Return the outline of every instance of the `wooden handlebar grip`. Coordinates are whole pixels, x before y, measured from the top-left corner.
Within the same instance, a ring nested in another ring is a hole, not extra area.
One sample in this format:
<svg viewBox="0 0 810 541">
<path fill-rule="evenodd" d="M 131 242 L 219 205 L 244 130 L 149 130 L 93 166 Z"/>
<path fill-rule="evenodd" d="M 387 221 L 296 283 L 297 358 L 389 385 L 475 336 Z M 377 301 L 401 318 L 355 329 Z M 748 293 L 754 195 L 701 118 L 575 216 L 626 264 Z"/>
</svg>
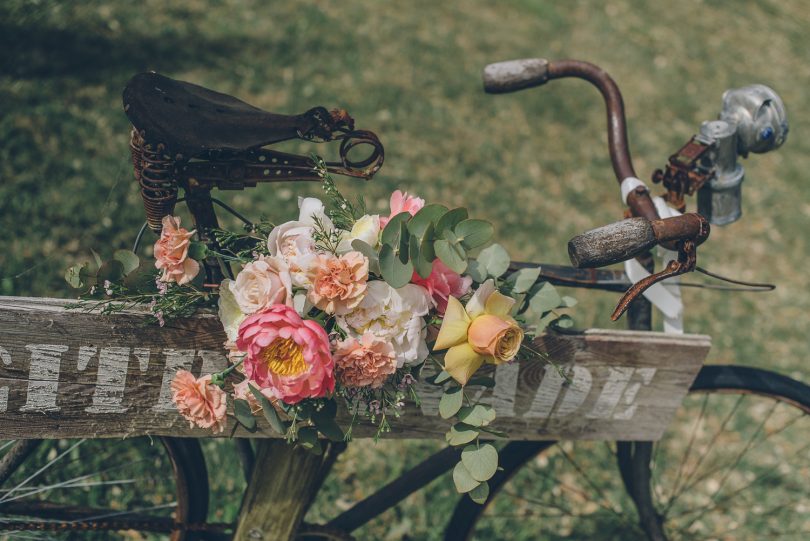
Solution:
<svg viewBox="0 0 810 541">
<path fill-rule="evenodd" d="M 549 62 L 544 59 L 522 59 L 499 62 L 488 65 L 484 68 L 483 73 L 484 90 L 488 93 L 503 93 L 512 92 L 541 85 L 549 80 L 548 71 Z"/>
<path fill-rule="evenodd" d="M 650 249 L 657 244 L 656 236 L 651 222 L 645 218 L 638 217 L 617 222 L 588 231 L 571 239 L 568 244 L 569 257 L 573 265 L 578 268 L 591 268 L 604 266 L 624 261 Z"/>
</svg>

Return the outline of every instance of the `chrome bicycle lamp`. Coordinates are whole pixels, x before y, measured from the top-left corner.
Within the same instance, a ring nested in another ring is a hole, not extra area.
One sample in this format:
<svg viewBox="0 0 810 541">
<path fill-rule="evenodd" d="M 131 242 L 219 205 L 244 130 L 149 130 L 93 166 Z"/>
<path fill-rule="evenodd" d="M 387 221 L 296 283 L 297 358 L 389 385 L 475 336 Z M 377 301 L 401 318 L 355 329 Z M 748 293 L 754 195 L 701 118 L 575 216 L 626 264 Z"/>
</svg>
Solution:
<svg viewBox="0 0 810 541">
<path fill-rule="evenodd" d="M 758 84 L 725 91 L 723 96 L 723 107 L 718 120 L 703 123 L 695 140 L 708 146 L 710 150 L 701 161 L 700 168 L 713 173 L 710 179 L 698 190 L 698 212 L 715 225 L 726 225 L 741 218 L 742 182 L 744 178 L 744 167 L 738 163 L 737 156 L 747 157 L 749 152 L 762 153 L 777 149 L 785 142 L 789 129 L 783 102 L 772 89 L 764 85 Z"/>
</svg>

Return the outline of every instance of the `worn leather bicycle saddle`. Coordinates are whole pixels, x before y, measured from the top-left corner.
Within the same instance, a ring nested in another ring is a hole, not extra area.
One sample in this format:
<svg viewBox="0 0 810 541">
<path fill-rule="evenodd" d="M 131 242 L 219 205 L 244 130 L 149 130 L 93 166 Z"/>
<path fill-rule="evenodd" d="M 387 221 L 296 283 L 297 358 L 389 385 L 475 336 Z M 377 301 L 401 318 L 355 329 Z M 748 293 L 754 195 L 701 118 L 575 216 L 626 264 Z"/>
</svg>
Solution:
<svg viewBox="0 0 810 541">
<path fill-rule="evenodd" d="M 231 96 L 190 83 L 176 80 L 153 72 L 136 74 L 128 83 L 123 93 L 124 110 L 146 143 L 161 144 L 177 159 L 187 159 L 197 157 L 210 151 L 243 151 L 295 138 L 323 141 L 333 140 L 338 133 L 352 132 L 354 121 L 342 110 L 328 111 L 322 107 L 315 107 L 302 114 L 286 115 L 267 112 Z"/>
<path fill-rule="evenodd" d="M 210 198 L 209 191 L 214 188 L 232 190 L 253 187 L 260 183 L 298 181 L 321 181 L 323 171 L 369 180 L 383 165 L 384 148 L 374 132 L 354 129 L 354 121 L 345 110 L 315 107 L 301 114 L 287 115 L 267 112 L 226 94 L 151 72 L 134 75 L 123 92 L 124 109 L 133 126 L 130 143 L 135 176 L 140 186 L 149 227 L 156 232 L 160 231 L 162 218 L 174 211 L 179 189 L 185 190 L 187 200 Z M 316 142 L 340 141 L 338 161 L 317 161 L 311 157 L 280 152 L 266 147 L 275 143 L 295 138 Z M 368 147 L 369 155 L 352 159 L 349 154 L 357 155 L 356 147 Z"/>
</svg>

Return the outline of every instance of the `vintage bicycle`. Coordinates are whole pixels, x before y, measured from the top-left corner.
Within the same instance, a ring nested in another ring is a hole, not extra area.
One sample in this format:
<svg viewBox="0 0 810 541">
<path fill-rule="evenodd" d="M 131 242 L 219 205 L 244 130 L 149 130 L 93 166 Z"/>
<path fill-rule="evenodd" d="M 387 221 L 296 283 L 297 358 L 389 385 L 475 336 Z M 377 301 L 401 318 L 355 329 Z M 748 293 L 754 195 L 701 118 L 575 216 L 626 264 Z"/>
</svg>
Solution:
<svg viewBox="0 0 810 541">
<path fill-rule="evenodd" d="M 513 406 L 504 422 L 512 440 L 504 444 L 489 500 L 482 506 L 462 497 L 447 527 L 445 539 L 500 538 L 507 529 L 514 538 L 564 538 L 572 534 L 604 539 L 740 539 L 757 530 L 777 538 L 801 538 L 808 532 L 806 414 L 810 409 L 810 389 L 802 383 L 770 371 L 732 365 L 700 366 L 709 347 L 709 337 L 650 332 L 652 307 L 644 292 L 663 308 L 671 331 L 679 326 L 677 291 L 661 281 L 695 270 L 697 247 L 708 238 L 708 222 L 722 225 L 739 217 L 742 170 L 737 155 L 776 149 L 785 141 L 787 125 L 781 100 L 768 87 L 756 86 L 726 93 L 721 119 L 705 125 L 652 179 L 666 187 L 665 199 L 653 199 L 634 171 L 628 150 L 622 96 L 607 73 L 586 62 L 531 59 L 490 65 L 485 71 L 485 90 L 494 93 L 517 91 L 564 77 L 582 78 L 596 85 L 605 99 L 608 115 L 608 140 L 613 168 L 633 217 L 572 239 L 568 250 L 577 268 L 543 264 L 540 279 L 564 287 L 600 289 L 625 294 L 614 316 L 626 310 L 631 331 L 548 332 L 540 344 L 568 369 L 569 381 L 537 365 L 498 371 L 492 398 Z M 186 539 L 350 539 L 352 532 L 453 467 L 459 451 L 445 448 L 323 525 L 300 525 L 301 518 L 344 445 L 334 442 L 322 456 L 308 456 L 265 441 L 255 446 L 241 436 L 233 441 L 247 479 L 274 479 L 269 488 L 250 482 L 239 524 L 223 524 L 208 516 L 209 485 L 205 457 L 193 431 L 167 406 L 166 375 L 185 365 L 209 373 L 221 365 L 221 331 L 215 318 L 202 316 L 163 330 L 142 327 L 143 314 L 132 312 L 100 320 L 98 316 L 67 312 L 56 299 L 0 299 L 0 435 L 0 528 L 9 539 L 144 537 Z M 340 141 L 339 161 L 327 165 L 335 172 L 368 179 L 381 167 L 384 155 L 380 140 L 371 132 L 356 130 L 348 113 L 317 108 L 295 117 L 266 113 L 229 96 L 153 74 L 136 77 L 125 92 L 125 108 L 134 125 L 131 154 L 148 216 L 135 247 L 148 229 L 159 230 L 161 217 L 185 200 L 203 238 L 217 223 L 215 206 L 244 217 L 210 195 L 212 189 L 242 189 L 267 181 L 316 180 L 311 159 L 264 148 L 282 140 Z M 399 428 L 398 437 L 437 437 L 442 431 L 415 417 L 412 425 Z M 651 251 L 657 243 L 670 250 L 666 269 L 653 275 Z M 204 265 L 210 282 L 228 270 L 214 257 Z M 624 272 L 594 268 L 635 258 L 641 263 Z M 700 214 L 682 214 L 685 195 L 697 194 Z M 280 523 L 251 528 L 242 526 L 263 513 Z M 366 145 L 371 155 L 357 161 L 348 156 Z M 513 270 L 538 264 L 512 263 Z"/>
</svg>

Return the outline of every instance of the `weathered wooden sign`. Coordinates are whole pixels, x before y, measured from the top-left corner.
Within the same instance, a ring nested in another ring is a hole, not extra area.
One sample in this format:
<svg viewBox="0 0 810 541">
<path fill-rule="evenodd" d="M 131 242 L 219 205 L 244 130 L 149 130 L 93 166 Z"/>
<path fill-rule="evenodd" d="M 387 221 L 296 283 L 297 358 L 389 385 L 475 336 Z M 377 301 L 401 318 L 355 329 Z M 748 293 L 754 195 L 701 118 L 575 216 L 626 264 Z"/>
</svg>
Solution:
<svg viewBox="0 0 810 541">
<path fill-rule="evenodd" d="M 173 409 L 169 384 L 177 369 L 188 368 L 197 375 L 225 368 L 224 335 L 215 315 L 205 314 L 161 327 L 146 324 L 144 313 L 136 311 L 106 316 L 64 309 L 65 300 L 0 297 L 0 438 L 123 437 L 146 435 L 211 436 L 207 430 L 193 429 Z M 652 440 L 659 439 L 698 371 L 711 345 L 708 336 L 600 330 L 591 330 L 579 335 L 547 334 L 537 340 L 536 346 L 562 366 L 567 378 L 541 359 L 499 366 L 494 372 L 495 389 L 470 389 L 495 406 L 499 416 L 493 427 L 508 433 L 511 439 L 607 439 Z M 389 437 L 416 438 L 442 438 L 449 426 L 437 414 L 441 388 L 420 383 L 421 407 L 407 406 L 401 419 L 393 421 Z M 238 436 L 275 437 L 272 429 L 260 423 L 260 430 L 252 434 L 237 429 Z M 352 431 L 356 438 L 375 434 L 373 426 L 361 425 Z M 348 425 L 348 413 L 342 412 L 342 421 Z"/>
</svg>

